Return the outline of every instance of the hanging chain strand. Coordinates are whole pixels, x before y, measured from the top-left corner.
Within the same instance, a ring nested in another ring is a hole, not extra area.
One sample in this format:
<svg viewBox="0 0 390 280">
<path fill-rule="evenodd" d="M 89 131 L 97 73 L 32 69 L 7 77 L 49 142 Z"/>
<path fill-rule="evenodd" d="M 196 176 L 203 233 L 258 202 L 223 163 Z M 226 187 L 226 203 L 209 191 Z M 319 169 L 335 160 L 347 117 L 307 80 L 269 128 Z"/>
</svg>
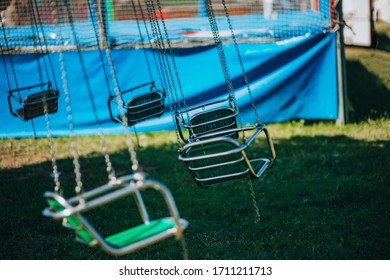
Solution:
<svg viewBox="0 0 390 280">
<path fill-rule="evenodd" d="M 104 62 L 101 47 L 99 43 L 99 34 L 102 35 L 103 31 L 100 24 L 99 17 L 96 11 L 96 6 L 92 7 L 89 6 L 89 11 L 97 44 L 102 65 L 103 72 L 108 89 L 110 96 L 111 94 L 109 85 L 108 76 Z M 106 166 L 106 170 L 108 174 L 109 180 L 112 181 L 116 179 L 115 171 L 110 158 L 108 149 L 103 131 L 100 125 L 98 125 L 98 134 L 100 138 L 100 144 L 105 160 Z M 96 25 L 94 17 L 98 23 L 98 32 L 95 25 Z M 92 13 L 94 9 L 95 13 Z M 95 115 L 97 118 L 97 113 Z M 87 3 L 90 5 L 90 2 Z"/>
<path fill-rule="evenodd" d="M 182 85 L 174 54 L 173 55 L 173 50 L 164 18 L 162 8 L 160 1 L 161 0 L 156 0 L 157 3 L 164 31 L 168 46 L 170 55 L 174 70 L 179 89 L 181 100 L 183 104 L 184 110 L 185 110 L 189 125 L 189 129 L 192 135 L 196 135 L 195 134 L 192 128 L 190 115 L 188 109 L 186 102 Z M 177 102 L 179 107 L 180 113 L 182 110 L 182 106 L 180 102 L 180 100 L 177 96 Z M 173 83 L 175 83 L 174 80 Z"/>
<path fill-rule="evenodd" d="M 177 109 L 178 98 L 176 89 L 173 85 L 172 87 L 171 80 L 174 86 L 174 80 L 172 74 L 172 72 L 168 71 L 169 66 L 169 62 L 166 53 L 165 45 L 162 39 L 161 31 L 156 15 L 156 11 L 152 1 L 147 0 L 146 3 L 149 16 L 150 23 L 154 37 L 155 37 L 154 41 L 158 52 L 159 63 L 163 77 L 163 81 L 166 89 L 168 93 L 168 101 L 171 114 L 172 121 L 175 129 L 176 136 L 176 140 L 179 147 L 181 147 L 180 137 L 178 132 L 178 128 L 175 120 L 174 113 Z M 170 73 L 170 79 L 168 77 Z"/>
<path fill-rule="evenodd" d="M 6 47 L 8 51 L 9 53 L 9 59 L 11 70 L 14 80 L 15 85 L 18 90 L 19 88 L 18 80 L 17 78 L 15 69 L 12 57 L 12 53 L 10 52 L 9 51 L 10 50 L 8 38 L 7 33 L 5 29 L 5 25 L 3 24 L 2 23 L 1 27 L 5 42 Z M 5 60 L 5 59 L 3 56 L 4 67 L 6 71 L 7 81 L 9 86 L 9 90 L 11 90 L 10 80 L 8 77 L 8 72 Z M 22 102 L 22 98 L 21 97 L 19 89 L 17 92 L 18 92 L 19 101 Z M 2 55 L 3 53 L 3 48 L 2 50 Z"/>
<path fill-rule="evenodd" d="M 236 101 L 234 88 L 232 83 L 226 58 L 221 39 L 219 35 L 219 31 L 217 23 L 215 17 L 214 11 L 211 0 L 203 0 L 204 2 L 209 22 L 213 36 L 219 59 L 222 70 L 230 99 L 231 99 L 236 110 L 238 114 L 237 114 L 239 121 L 240 126 L 242 127 L 242 121 L 238 106 Z M 243 138 L 245 139 L 245 133 L 242 129 Z"/>
<path fill-rule="evenodd" d="M 76 195 L 80 195 L 83 186 L 82 182 L 79 158 L 77 141 L 75 137 L 72 113 L 71 102 L 68 85 L 67 76 L 64 63 L 63 52 L 62 48 L 59 48 L 59 61 L 60 65 L 61 77 L 65 99 L 67 115 L 69 130 L 70 128 L 71 149 L 73 160 L 74 169 L 76 185 L 75 190 Z M 61 30 L 59 25 L 58 14 L 58 8 L 56 0 L 52 0 L 51 5 L 53 10 L 52 12 L 54 17 L 56 33 L 57 34 L 56 41 L 57 45 L 60 46 L 62 45 Z M 69 4 L 66 0 L 66 4 L 69 5 Z M 82 199 L 79 201 L 82 202 Z"/>
<path fill-rule="evenodd" d="M 103 32 L 100 32 L 102 35 L 103 46 L 105 51 L 110 71 L 111 76 L 114 84 L 114 91 L 117 101 L 120 114 L 126 137 L 126 141 L 128 149 L 129 154 L 131 159 L 131 168 L 133 172 L 137 172 L 139 169 L 139 164 L 135 150 L 135 147 L 129 131 L 128 119 L 124 111 L 124 104 L 121 98 L 121 93 L 114 65 L 112 59 L 110 49 L 107 43 L 107 39 Z M 92 1 L 95 11 L 96 11 L 95 1 Z M 103 23 L 99 22 L 99 29 Z M 99 21 L 102 19 L 97 17 Z"/>
<path fill-rule="evenodd" d="M 147 24 L 143 10 L 140 0 L 137 1 L 137 2 L 141 14 L 144 27 L 149 44 L 153 56 L 154 64 L 157 65 L 157 61 L 156 54 L 153 50 L 152 38 L 151 37 L 148 29 Z M 159 67 L 156 67 L 156 68 L 160 82 L 162 82 L 162 87 L 163 85 L 164 92 L 166 92 L 166 87 L 164 86 L 164 82 Z"/>
<path fill-rule="evenodd" d="M 261 123 L 256 107 L 252 92 L 246 72 L 244 65 L 238 46 L 232 23 L 230 17 L 228 9 L 225 0 L 221 0 L 224 8 L 226 18 L 231 32 L 231 36 L 233 40 L 237 56 L 241 69 L 245 84 L 247 88 L 247 91 L 250 97 L 251 103 L 252 106 L 255 114 L 257 124 L 261 124 Z"/>
<path fill-rule="evenodd" d="M 184 107 L 185 111 L 188 111 L 183 89 L 179 73 L 175 59 L 173 52 L 173 51 L 167 28 L 165 22 L 163 15 L 162 7 L 160 1 L 161 0 L 156 0 L 157 3 L 164 31 L 168 46 L 170 53 L 170 55 L 174 70 L 179 89 L 180 96 Z"/>
<path fill-rule="evenodd" d="M 146 51 L 143 34 L 142 33 L 138 16 L 135 5 L 134 0 L 131 0 L 131 2 L 133 10 L 136 20 L 137 27 L 141 42 L 142 47 L 144 54 L 145 59 L 150 80 L 153 81 L 154 81 L 148 56 Z"/>
<path fill-rule="evenodd" d="M 61 189 L 59 178 L 60 175 L 56 159 L 56 153 L 53 139 L 52 134 L 50 118 L 49 117 L 47 101 L 46 95 L 42 95 L 43 100 L 43 104 L 45 123 L 46 124 L 47 136 L 49 143 L 51 162 L 53 172 L 52 174 L 54 182 L 54 190 L 56 193 L 60 193 Z M 41 25 L 41 20 L 39 14 L 38 9 L 34 9 L 33 5 L 32 3 L 30 11 L 32 14 L 33 19 L 37 32 L 38 30 L 38 24 Z M 49 81 L 49 73 L 45 62 L 44 67 L 47 78 Z M 46 40 L 44 40 L 43 44 L 44 44 L 46 52 L 49 56 Z M 52 73 L 54 72 L 50 57 L 48 57 L 51 67 Z M 39 66 L 39 71 L 42 85 L 43 84 L 41 70 Z M 41 49 L 41 53 L 44 54 L 44 51 L 42 43 L 40 44 Z M 33 2 L 36 7 L 36 1 L 34 0 Z M 55 80 L 54 80 L 56 87 L 58 86 Z M 39 21 L 37 23 L 37 16 Z M 34 15 L 36 11 L 37 15 Z M 55 79 L 54 75 L 53 73 L 53 78 Z"/>
<path fill-rule="evenodd" d="M 254 209 L 255 215 L 255 223 L 258 223 L 261 219 L 261 217 L 259 209 L 257 203 L 256 196 L 254 191 L 253 184 L 251 180 L 250 181 L 249 179 L 248 184 L 250 188 L 251 195 Z"/>
</svg>

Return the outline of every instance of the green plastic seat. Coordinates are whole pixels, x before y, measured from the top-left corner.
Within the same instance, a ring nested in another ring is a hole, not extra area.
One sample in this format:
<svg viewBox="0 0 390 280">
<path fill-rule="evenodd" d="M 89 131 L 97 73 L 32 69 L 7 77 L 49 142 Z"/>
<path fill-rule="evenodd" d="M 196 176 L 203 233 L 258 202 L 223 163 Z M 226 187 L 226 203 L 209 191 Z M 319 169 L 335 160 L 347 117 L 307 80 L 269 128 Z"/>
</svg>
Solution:
<svg viewBox="0 0 390 280">
<path fill-rule="evenodd" d="M 90 244 L 96 240 L 93 237 L 86 229 L 82 228 L 82 225 L 78 219 L 74 216 L 70 216 L 65 218 L 67 225 L 71 228 L 75 229 L 75 231 L 77 235 L 81 240 L 87 244 Z M 50 208 L 54 210 L 55 212 L 59 213 L 66 209 L 65 208 L 65 207 L 56 200 L 52 199 L 49 199 L 48 203 L 49 203 Z"/>
<path fill-rule="evenodd" d="M 111 245 L 117 247 L 123 247 L 155 235 L 160 233 L 171 228 L 174 228 L 176 224 L 175 224 L 174 220 L 167 218 L 162 218 L 164 219 L 155 220 L 148 223 L 137 226 L 107 237 L 105 240 Z M 91 244 L 95 240 L 91 234 L 87 230 L 83 228 L 81 223 L 76 216 L 70 216 L 66 218 L 67 225 L 71 228 L 75 229 L 77 235 L 83 242 L 87 244 Z M 59 212 L 65 210 L 65 207 L 57 201 L 53 199 L 49 199 L 49 205 L 54 211 Z"/>
<path fill-rule="evenodd" d="M 132 244 L 160 233 L 171 228 L 174 228 L 176 224 L 172 219 L 164 218 L 165 219 L 154 220 L 147 224 L 143 224 L 135 227 L 110 236 L 104 239 L 113 246 L 119 247 L 123 247 Z"/>
</svg>

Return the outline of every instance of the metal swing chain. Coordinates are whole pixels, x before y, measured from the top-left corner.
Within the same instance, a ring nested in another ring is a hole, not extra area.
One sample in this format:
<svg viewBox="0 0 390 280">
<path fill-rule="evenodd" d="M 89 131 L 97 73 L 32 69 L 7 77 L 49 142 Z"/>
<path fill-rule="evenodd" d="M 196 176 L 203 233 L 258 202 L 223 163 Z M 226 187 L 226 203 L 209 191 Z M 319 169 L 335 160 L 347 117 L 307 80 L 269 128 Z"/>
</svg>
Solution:
<svg viewBox="0 0 390 280">
<path fill-rule="evenodd" d="M 252 180 L 250 180 L 249 179 L 248 184 L 250 187 L 250 189 L 252 200 L 255 213 L 255 223 L 258 223 L 260 221 L 261 217 L 259 209 L 257 203 L 256 197 L 253 186 Z"/>
<path fill-rule="evenodd" d="M 136 18 L 136 22 L 138 31 L 140 38 L 143 51 L 147 66 L 148 73 L 151 81 L 154 81 L 153 77 L 149 60 L 146 50 L 143 36 L 142 34 L 140 25 L 135 5 L 134 0 L 131 0 L 131 2 L 134 14 Z"/>
<path fill-rule="evenodd" d="M 192 130 L 191 121 L 188 109 L 184 95 L 184 93 L 179 73 L 173 52 L 172 47 L 167 28 L 165 22 L 161 5 L 160 0 L 157 0 L 156 3 L 157 3 L 160 16 L 164 31 L 164 33 L 169 49 L 169 53 L 174 70 L 180 94 L 180 99 L 177 93 L 175 80 L 172 73 L 171 64 L 168 59 L 168 55 L 166 53 L 166 48 L 164 43 L 162 40 L 163 46 L 164 54 L 166 58 L 169 71 L 173 86 L 174 86 L 175 100 L 175 110 L 181 112 L 183 107 L 189 122 L 191 132 L 194 136 L 196 134 Z M 173 120 L 175 124 L 177 139 L 178 144 L 179 142 L 179 147 L 181 147 L 180 139 L 177 126 L 175 120 Z M 159 24 L 156 18 L 159 33 L 161 38 L 163 38 Z M 156 12 L 152 1 L 153 11 Z"/>
<path fill-rule="evenodd" d="M 11 72 L 12 72 L 16 88 L 19 89 L 18 80 L 17 80 L 15 68 L 13 63 L 12 54 L 10 54 L 9 57 L 10 64 L 11 68 Z M 5 59 L 3 51 L 3 48 L 1 48 L 4 66 L 6 74 L 9 90 L 11 90 L 11 86 Z M 5 40 L 5 44 L 7 49 L 10 49 L 8 40 L 4 24 L 2 24 L 1 27 L 3 35 Z M 18 91 L 18 95 L 20 103 L 22 102 L 22 99 L 19 90 Z"/>
<path fill-rule="evenodd" d="M 167 28 L 165 22 L 160 1 L 161 0 L 156 0 L 157 3 L 162 22 L 165 35 L 169 49 L 170 53 L 171 60 L 173 65 L 177 82 L 179 87 L 180 95 L 183 105 L 188 121 L 189 125 L 189 129 L 192 135 L 195 135 L 191 124 L 191 120 L 186 102 L 182 85 L 179 73 L 175 59 L 172 47 Z M 180 112 L 182 109 L 181 104 L 178 97 L 177 98 Z M 174 81 L 173 82 L 175 85 Z"/>
<path fill-rule="evenodd" d="M 5 58 L 5 53 L 1 44 L 0 43 L 0 48 L 3 64 L 5 71 L 6 78 L 9 91 L 11 90 L 10 78 L 8 72 L 7 66 Z"/>
<path fill-rule="evenodd" d="M 157 57 L 159 65 L 161 69 L 161 72 L 163 77 L 160 77 L 160 79 L 163 83 L 163 87 L 167 90 L 168 86 L 171 91 L 172 89 L 169 78 L 168 80 L 167 77 L 167 70 L 165 64 L 164 57 L 162 53 L 162 49 L 161 42 L 157 29 L 154 15 L 155 15 L 150 6 L 150 2 L 146 1 L 146 6 L 149 17 L 149 20 L 151 28 L 152 34 L 153 35 L 155 39 L 152 39 L 149 34 L 148 31 L 146 24 L 146 21 L 144 21 L 145 28 L 148 34 L 149 41 L 150 43 L 150 47 L 153 48 L 153 46 L 152 41 L 153 41 L 157 50 Z M 140 1 L 138 0 L 138 4 L 140 8 L 141 10 L 142 8 Z M 170 102 L 170 109 L 172 105 L 172 102 Z M 170 95 L 167 96 L 170 98 Z M 155 61 L 156 63 L 157 65 L 157 61 Z M 159 69 L 159 67 L 156 68 Z"/>
<path fill-rule="evenodd" d="M 154 28 L 155 28 L 156 41 L 158 42 L 159 50 L 161 51 L 161 55 L 163 63 L 163 67 L 166 74 L 168 85 L 170 89 L 171 90 L 169 91 L 174 93 L 173 98 L 172 100 L 175 107 L 174 109 L 176 109 L 176 105 L 178 105 L 180 110 L 181 109 L 181 105 L 180 104 L 176 86 L 176 84 L 174 81 L 173 75 L 168 58 L 168 56 L 166 52 L 166 48 L 158 19 L 157 20 L 155 5 L 154 7 L 153 1 L 149 0 L 147 0 L 148 7 L 150 12 L 149 14 L 151 19 L 152 19 Z M 162 12 L 159 14 L 162 15 Z"/>
<path fill-rule="evenodd" d="M 34 0 L 29 4 L 28 3 L 29 8 L 29 12 L 30 20 L 32 35 L 34 37 L 39 38 L 39 36 L 38 23 L 37 23 L 34 9 L 33 4 L 36 1 Z M 41 66 L 41 63 L 40 65 L 39 59 L 37 59 L 37 63 L 38 69 L 39 79 L 42 84 L 43 81 Z M 43 48 L 41 43 L 38 44 L 38 40 L 34 40 L 33 47 L 41 50 L 40 51 L 42 54 L 43 52 Z M 47 75 L 48 72 L 44 63 L 44 67 Z M 38 47 L 39 45 L 39 49 Z"/>
<path fill-rule="evenodd" d="M 134 144 L 131 137 L 128 127 L 128 120 L 126 115 L 123 109 L 124 104 L 121 98 L 121 92 L 119 86 L 119 84 L 116 73 L 113 63 L 110 50 L 107 43 L 107 39 L 102 31 L 103 30 L 99 30 L 100 35 L 101 34 L 104 45 L 104 47 L 109 66 L 111 76 L 113 81 L 114 87 L 114 92 L 117 99 L 120 114 L 126 137 L 126 141 L 128 149 L 129 154 L 131 159 L 131 168 L 133 172 L 137 172 L 139 169 L 139 164 L 135 150 Z M 99 29 L 101 29 L 102 23 L 101 24 L 101 19 L 98 15 L 97 18 L 99 21 Z M 96 12 L 96 6 L 95 1 L 92 1 L 94 6 Z"/>
<path fill-rule="evenodd" d="M 104 76 L 108 91 L 109 96 L 112 96 L 111 93 L 108 76 L 105 64 L 104 65 L 104 60 L 102 52 L 101 45 L 99 42 L 99 39 L 100 35 L 98 34 L 102 34 L 103 30 L 98 31 L 96 27 L 96 24 L 94 20 L 94 14 L 92 13 L 92 9 L 89 9 L 89 13 L 91 18 L 91 22 L 92 22 L 94 32 L 97 45 L 99 51 L 99 55 L 102 66 Z M 95 13 L 97 18 L 98 15 Z M 89 3 L 88 1 L 88 5 L 90 5 Z"/>
<path fill-rule="evenodd" d="M 108 176 L 110 180 L 115 180 L 115 173 L 113 169 L 106 144 L 105 139 L 102 128 L 101 128 L 99 119 L 96 106 L 92 95 L 92 90 L 86 73 L 86 69 L 85 65 L 84 60 L 81 54 L 75 28 L 74 23 L 73 17 L 71 13 L 69 1 L 66 0 L 65 3 L 69 21 L 71 26 L 73 36 L 77 49 L 77 53 L 79 57 L 82 70 L 85 82 L 86 82 L 87 90 L 91 103 L 93 111 L 98 128 L 98 134 L 100 138 L 100 142 L 102 150 L 103 155 L 105 159 L 106 165 L 106 169 Z M 79 162 L 75 163 L 79 165 Z"/>
<path fill-rule="evenodd" d="M 82 183 L 80 165 L 79 161 L 78 146 L 77 141 L 75 137 L 73 121 L 71 102 L 68 85 L 67 76 L 64 63 L 63 52 L 62 48 L 59 48 L 59 61 L 60 65 L 61 77 L 65 99 L 66 105 L 68 124 L 70 130 L 71 148 L 73 159 L 76 186 L 75 189 L 76 196 L 81 193 L 83 184 Z M 57 0 L 52 0 L 50 5 L 52 6 L 52 11 L 54 18 L 55 29 L 57 34 L 56 38 L 56 42 L 59 47 L 62 43 L 61 32 L 59 25 Z M 70 3 L 66 2 L 67 6 Z"/>
<path fill-rule="evenodd" d="M 251 100 L 251 104 L 253 108 L 255 115 L 257 124 L 261 124 L 257 111 L 256 107 L 252 93 L 252 91 L 250 87 L 249 82 L 244 65 L 238 46 L 236 38 L 233 27 L 227 7 L 225 0 L 221 0 L 225 11 L 225 14 L 229 27 L 234 44 L 237 55 L 242 72 L 242 73 L 247 89 L 249 95 Z"/>
<path fill-rule="evenodd" d="M 105 79 L 105 80 L 107 87 L 109 96 L 112 96 L 111 93 L 108 76 L 104 62 L 104 60 L 102 52 L 102 47 L 99 41 L 99 37 L 104 35 L 104 31 L 102 29 L 100 24 L 98 24 L 99 26 L 97 31 L 96 24 L 94 18 L 94 17 L 97 18 L 98 23 L 99 22 L 103 22 L 99 15 L 96 11 L 96 8 L 94 8 L 95 12 L 95 14 L 93 14 L 92 9 L 92 7 L 90 7 L 90 1 L 88 1 L 89 11 L 94 32 L 98 49 L 100 51 L 98 51 Z M 111 163 L 107 147 L 104 136 L 100 138 L 101 140 L 100 142 L 105 159 L 105 160 L 110 181 L 114 181 L 116 178 L 115 172 L 112 163 Z M 99 131 L 99 135 L 103 135 L 103 131 Z M 107 44 L 105 40 L 103 40 L 103 44 Z"/>
<path fill-rule="evenodd" d="M 51 161 L 53 171 L 52 176 L 55 184 L 54 189 L 55 193 L 60 193 L 61 188 L 59 178 L 60 174 L 57 163 L 56 158 L 56 153 L 52 133 L 50 120 L 48 112 L 47 100 L 45 95 L 43 95 L 43 105 L 47 135 L 49 142 Z M 35 14 L 34 8 L 31 4 L 31 12 L 34 20 L 34 24 L 38 31 L 38 26 L 37 20 Z M 49 56 L 49 61 L 52 73 L 56 88 L 57 88 L 57 84 L 56 80 L 54 76 L 54 71 L 50 57 Z M 44 62 L 44 67 L 48 80 L 49 78 L 48 70 Z M 42 22 L 37 8 L 36 11 L 38 14 L 38 19 L 40 26 Z M 45 38 L 44 43 L 47 54 L 48 52 L 48 48 Z M 41 69 L 38 61 L 39 73 L 42 79 Z M 43 54 L 43 47 L 41 44 L 41 50 Z M 36 7 L 36 0 L 33 1 Z M 43 29 L 42 32 L 43 35 Z"/>
<path fill-rule="evenodd" d="M 174 113 L 177 109 L 176 105 L 178 98 L 173 78 L 172 73 L 168 71 L 169 66 L 167 68 L 167 64 L 170 65 L 166 54 L 166 50 L 165 45 L 162 39 L 161 29 L 160 29 L 158 21 L 156 17 L 156 12 L 152 1 L 147 0 L 146 3 L 149 16 L 150 23 L 155 40 L 155 44 L 158 51 L 158 57 L 161 70 L 163 77 L 163 83 L 165 84 L 165 88 L 172 94 L 168 94 L 170 113 L 171 111 L 171 117 L 175 128 L 176 138 L 179 147 L 181 147 L 180 137 L 178 131 L 177 125 L 174 117 Z M 169 72 L 171 75 L 170 79 L 168 78 Z M 171 84 L 171 79 L 173 83 L 173 87 Z"/>
<path fill-rule="evenodd" d="M 242 126 L 242 122 L 235 96 L 233 84 L 232 84 L 225 54 L 223 48 L 222 42 L 219 35 L 219 31 L 217 23 L 215 17 L 214 11 L 211 0 L 203 0 L 205 5 L 206 10 L 211 29 L 217 50 L 217 51 L 225 81 L 229 95 L 237 112 L 238 117 L 241 128 Z M 246 132 L 242 131 L 244 140 L 245 138 L 245 133 Z"/>
<path fill-rule="evenodd" d="M 234 93 L 234 89 L 230 79 L 230 76 L 224 51 L 223 50 L 222 42 L 219 35 L 218 27 L 216 22 L 211 0 L 204 0 L 207 13 L 210 24 L 215 42 L 220 60 L 222 69 L 226 82 L 229 93 L 233 99 L 234 105 L 238 109 L 235 98 Z M 254 192 L 253 185 L 251 180 L 249 180 L 248 183 L 250 187 L 250 190 L 256 217 L 255 218 L 255 223 L 259 222 L 261 217 L 259 209 L 257 205 L 256 197 Z M 226 3 L 222 0 L 223 2 L 227 18 L 230 21 L 229 15 L 226 7 Z M 235 41 L 234 33 L 231 23 L 229 26 L 233 37 Z M 242 126 L 242 122 L 239 113 L 238 114 L 240 123 Z M 245 135 L 243 131 L 243 136 L 245 140 Z M 241 69 L 245 72 L 244 68 Z"/>
<path fill-rule="evenodd" d="M 140 2 L 140 0 L 138 0 L 138 7 L 139 7 L 143 22 L 145 30 L 147 37 L 151 50 L 153 50 L 152 38 L 151 37 L 147 26 L 145 17 L 142 6 Z M 156 67 L 160 82 L 164 82 L 162 78 L 161 73 L 159 67 Z M 155 52 L 153 51 L 152 51 L 154 63 L 157 65 L 157 61 Z M 165 88 L 163 84 L 164 93 L 166 90 L 166 86 Z"/>
<path fill-rule="evenodd" d="M 44 29 L 43 29 L 41 17 L 39 12 L 36 0 L 32 0 L 30 5 L 31 9 L 30 8 L 30 13 L 32 13 L 32 17 L 34 24 L 35 28 L 35 32 L 37 32 L 37 37 L 39 37 L 39 30 L 43 37 L 43 43 L 44 44 L 40 43 L 40 48 L 42 53 L 42 55 L 45 51 L 47 55 L 49 52 L 47 42 L 44 36 Z M 49 54 L 48 56 L 48 60 L 51 72 L 53 77 L 55 88 L 59 88 L 58 87 L 57 81 L 54 74 L 54 68 Z M 43 63 L 45 72 L 48 80 L 49 80 L 49 71 L 47 66 L 46 63 Z M 40 30 L 38 28 L 39 25 L 40 29 Z M 33 32 L 34 34 L 34 29 Z"/>
<path fill-rule="evenodd" d="M 160 0 L 155 1 L 157 2 L 158 7 L 161 18 L 161 22 L 162 22 L 165 35 L 170 53 L 170 55 L 175 73 L 176 79 L 178 84 L 180 95 L 185 111 L 188 111 L 186 101 L 184 95 L 183 87 L 182 86 L 180 77 L 176 62 L 174 57 L 171 43 L 166 25 L 163 15 L 162 8 L 160 1 Z M 179 101 L 179 106 L 181 106 L 180 103 Z"/>
</svg>

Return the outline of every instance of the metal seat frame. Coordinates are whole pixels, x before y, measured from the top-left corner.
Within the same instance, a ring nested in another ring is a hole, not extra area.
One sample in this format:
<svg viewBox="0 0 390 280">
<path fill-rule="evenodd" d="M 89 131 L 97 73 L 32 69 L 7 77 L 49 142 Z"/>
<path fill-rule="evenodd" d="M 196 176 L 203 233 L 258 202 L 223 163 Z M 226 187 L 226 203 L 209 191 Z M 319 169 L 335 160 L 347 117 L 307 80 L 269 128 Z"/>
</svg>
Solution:
<svg viewBox="0 0 390 280">
<path fill-rule="evenodd" d="M 216 132 L 209 135 L 210 138 L 189 143 L 182 147 L 179 151 L 179 160 L 185 162 L 188 168 L 198 185 L 203 188 L 207 186 L 227 181 L 246 178 L 253 179 L 257 179 L 268 169 L 272 166 L 276 158 L 276 154 L 272 140 L 267 129 L 261 123 L 254 126 L 239 128 L 220 132 Z M 252 158 L 248 155 L 247 150 L 253 144 L 255 139 L 262 132 L 265 134 L 271 158 Z M 227 133 L 239 133 L 242 131 L 253 131 L 252 135 L 241 144 L 237 139 L 220 135 Z M 216 144 L 217 143 L 224 143 L 232 148 L 226 151 L 220 152 L 221 151 L 207 153 L 206 148 Z M 214 176 L 209 176 L 210 172 L 215 168 L 225 168 L 227 173 Z M 194 156 L 188 156 L 188 154 L 193 148 L 198 148 L 204 151 L 202 155 Z M 211 164 L 207 161 L 211 159 L 218 159 L 219 163 L 215 164 Z M 239 167 L 239 171 L 233 173 L 229 172 L 230 168 Z M 263 163 L 260 167 L 255 169 L 254 163 L 260 161 Z M 234 160 L 231 156 L 235 156 Z"/>
<path fill-rule="evenodd" d="M 53 88 L 50 82 L 44 83 L 27 87 L 19 88 L 8 91 L 8 101 L 10 112 L 13 116 L 18 117 L 24 121 L 26 121 L 45 115 L 45 104 L 46 106 L 46 110 L 48 114 L 52 114 L 58 112 L 58 101 L 59 91 Z M 46 88 L 29 94 L 22 98 L 22 93 L 44 87 Z M 14 109 L 12 103 L 16 103 L 14 102 L 18 103 L 18 108 Z M 18 93 L 18 97 L 15 96 L 14 93 Z"/>
<path fill-rule="evenodd" d="M 118 256 L 130 253 L 162 240 L 173 236 L 177 239 L 181 238 L 184 231 L 188 224 L 186 220 L 180 218 L 178 211 L 173 198 L 168 188 L 159 182 L 152 180 L 144 179 L 142 173 L 137 173 L 119 178 L 107 184 L 70 199 L 66 199 L 57 193 L 51 192 L 45 192 L 44 197 L 48 200 L 54 200 L 61 205 L 64 209 L 63 211 L 56 211 L 50 207 L 44 209 L 43 214 L 44 216 L 63 221 L 63 225 L 76 231 L 82 229 L 87 231 L 93 238 L 92 242 L 87 243 L 80 238 L 76 237 L 76 240 L 89 246 L 93 246 L 100 245 L 101 248 L 110 254 Z M 171 217 L 163 218 L 174 222 L 175 226 L 136 242 L 120 247 L 116 247 L 109 243 L 83 215 L 85 213 L 93 209 L 115 201 L 121 198 L 133 195 L 137 205 L 141 218 L 147 226 L 151 221 L 141 195 L 141 192 L 148 189 L 153 189 L 161 193 L 164 199 Z M 65 219 L 72 217 L 79 221 L 80 227 L 75 228 L 69 225 Z"/>
</svg>

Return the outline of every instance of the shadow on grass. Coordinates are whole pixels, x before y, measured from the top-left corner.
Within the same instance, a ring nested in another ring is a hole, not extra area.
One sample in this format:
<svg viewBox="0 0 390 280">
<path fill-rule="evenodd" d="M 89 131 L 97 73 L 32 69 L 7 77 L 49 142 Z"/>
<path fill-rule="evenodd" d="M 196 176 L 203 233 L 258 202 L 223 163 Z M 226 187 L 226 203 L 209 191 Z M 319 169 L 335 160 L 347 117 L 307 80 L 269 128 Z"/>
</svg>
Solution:
<svg viewBox="0 0 390 280">
<path fill-rule="evenodd" d="M 156 148 L 148 147 L 139 151 L 139 159 L 148 175 L 167 185 L 175 198 L 181 216 L 191 222 L 185 233 L 190 259 L 390 259 L 390 210 L 388 206 L 390 199 L 390 143 L 382 141 L 359 141 L 344 137 L 320 137 L 295 137 L 288 140 L 275 139 L 278 158 L 273 168 L 254 184 L 256 197 L 262 220 L 255 225 L 252 198 L 246 182 L 233 182 L 202 189 L 198 188 L 183 164 L 177 161 L 177 147 L 172 144 Z M 2 210 L 0 234 L 2 241 L 0 259 L 117 259 L 99 250 L 91 249 L 75 242 L 73 233 L 63 228 L 60 224 L 42 217 L 41 212 L 46 205 L 42 196 L 43 192 L 52 189 L 50 176 L 51 164 L 46 162 L 17 169 L 1 170 L 0 190 Z M 107 212 L 102 212 L 92 217 L 103 228 L 115 229 L 120 225 L 128 226 L 138 219 L 134 207 L 128 207 L 126 202 L 120 202 Z M 182 259 L 180 244 L 173 240 L 166 240 L 122 258 L 135 259 Z M 86 189 L 105 183 L 104 161 L 100 156 L 82 159 L 83 176 Z M 72 161 L 68 159 L 57 162 L 63 172 L 62 185 L 72 196 L 73 190 Z M 119 174 L 129 170 L 128 154 L 124 151 L 111 156 Z M 146 202 L 157 212 L 162 211 L 160 202 L 152 195 Z M 124 209 L 132 212 L 129 216 L 116 215 Z"/>
<path fill-rule="evenodd" d="M 376 33 L 376 49 L 385 51 L 390 52 L 390 38 L 386 35 L 388 34 L 382 33 Z"/>
<path fill-rule="evenodd" d="M 390 112 L 390 92 L 379 78 L 371 73 L 358 61 L 347 61 L 346 68 L 347 66 L 347 80 L 348 92 L 349 110 L 350 122 L 358 122 L 369 119 L 377 119 L 382 117 L 389 118 Z"/>
</svg>

